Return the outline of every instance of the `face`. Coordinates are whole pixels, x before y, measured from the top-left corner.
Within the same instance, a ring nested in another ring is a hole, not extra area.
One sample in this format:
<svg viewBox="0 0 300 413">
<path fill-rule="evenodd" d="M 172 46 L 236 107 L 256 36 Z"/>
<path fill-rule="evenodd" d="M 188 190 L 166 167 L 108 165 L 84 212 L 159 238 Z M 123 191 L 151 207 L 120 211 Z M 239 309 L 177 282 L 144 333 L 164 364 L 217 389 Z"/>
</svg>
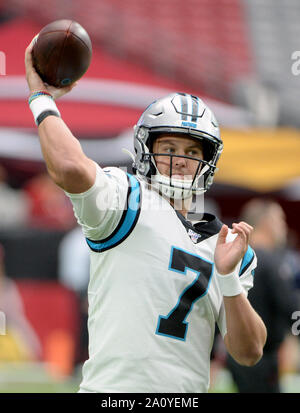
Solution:
<svg viewBox="0 0 300 413">
<path fill-rule="evenodd" d="M 153 153 L 164 153 L 172 155 L 185 156 L 190 156 L 202 160 L 203 158 L 203 152 L 201 143 L 184 135 L 161 134 L 154 142 L 153 147 Z M 199 162 L 195 160 L 187 159 L 180 157 L 173 157 L 172 166 L 172 177 L 176 179 L 193 179 L 199 165 Z M 155 161 L 158 169 L 161 174 L 166 176 L 170 176 L 171 157 L 167 156 L 155 156 Z"/>
</svg>

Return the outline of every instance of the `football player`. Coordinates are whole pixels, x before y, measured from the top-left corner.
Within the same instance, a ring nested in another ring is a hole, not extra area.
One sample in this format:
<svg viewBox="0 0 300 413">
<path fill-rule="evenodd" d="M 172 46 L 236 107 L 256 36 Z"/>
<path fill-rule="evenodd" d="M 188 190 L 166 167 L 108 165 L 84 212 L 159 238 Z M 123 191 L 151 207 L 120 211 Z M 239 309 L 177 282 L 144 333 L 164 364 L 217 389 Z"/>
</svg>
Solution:
<svg viewBox="0 0 300 413">
<path fill-rule="evenodd" d="M 256 257 L 248 242 L 252 229 L 246 222 L 235 223 L 231 230 L 213 215 L 205 214 L 198 224 L 192 225 L 186 218 L 193 195 L 203 194 L 212 184 L 217 162 L 223 148 L 217 122 L 211 110 L 197 97 L 182 93 L 173 93 L 152 103 L 142 115 L 134 129 L 134 175 L 115 167 L 103 169 L 84 154 L 78 141 L 61 118 L 54 99 L 71 90 L 71 87 L 56 89 L 43 83 L 32 66 L 32 43 L 26 50 L 25 58 L 27 82 L 31 93 L 30 105 L 38 130 L 41 145 L 48 171 L 54 182 L 64 190 L 73 203 L 74 211 L 90 249 L 91 263 L 88 291 L 89 307 L 89 358 L 84 364 L 80 392 L 125 392 L 176 393 L 207 392 L 209 387 L 210 359 L 216 322 L 223 337 L 228 352 L 241 364 L 251 366 L 261 358 L 266 337 L 265 325 L 247 300 L 247 292 L 252 285 Z"/>
</svg>

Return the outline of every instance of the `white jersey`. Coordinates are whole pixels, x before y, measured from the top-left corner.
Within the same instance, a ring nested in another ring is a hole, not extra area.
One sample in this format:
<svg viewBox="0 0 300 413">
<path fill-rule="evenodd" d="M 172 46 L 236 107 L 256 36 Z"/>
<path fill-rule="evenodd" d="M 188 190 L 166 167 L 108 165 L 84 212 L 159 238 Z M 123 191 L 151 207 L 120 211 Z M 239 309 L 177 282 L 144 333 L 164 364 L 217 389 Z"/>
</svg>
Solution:
<svg viewBox="0 0 300 413">
<path fill-rule="evenodd" d="M 207 214 L 204 218 L 208 221 L 193 226 L 174 210 L 172 206 L 156 192 L 148 189 L 145 183 L 117 168 L 101 169 L 98 165 L 95 185 L 83 194 L 70 195 L 77 219 L 82 228 L 91 252 L 91 272 L 88 290 L 89 308 L 88 328 L 89 332 L 89 358 L 83 366 L 83 378 L 80 388 L 80 392 L 113 392 L 178 393 L 207 392 L 209 387 L 210 359 L 216 322 L 223 337 L 226 333 L 226 324 L 223 300 L 217 281 L 213 259 L 217 236 L 222 224 L 216 217 Z M 250 247 L 239 265 L 240 279 L 246 294 L 253 284 L 253 270 L 256 265 L 256 256 Z M 236 237 L 230 232 L 227 239 Z"/>
</svg>

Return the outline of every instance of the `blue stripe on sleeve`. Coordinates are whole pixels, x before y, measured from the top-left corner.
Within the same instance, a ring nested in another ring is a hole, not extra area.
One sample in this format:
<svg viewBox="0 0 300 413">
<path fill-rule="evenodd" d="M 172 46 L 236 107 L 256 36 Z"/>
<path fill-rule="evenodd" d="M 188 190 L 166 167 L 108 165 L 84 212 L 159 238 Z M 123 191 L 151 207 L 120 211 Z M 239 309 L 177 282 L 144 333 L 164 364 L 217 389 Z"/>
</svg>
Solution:
<svg viewBox="0 0 300 413">
<path fill-rule="evenodd" d="M 140 209 L 140 185 L 138 181 L 133 175 L 127 174 L 129 179 L 130 185 L 130 192 L 128 200 L 128 206 L 125 218 L 122 224 L 116 233 L 110 238 L 106 242 L 97 241 L 93 241 L 89 239 L 86 239 L 88 244 L 92 250 L 99 252 L 113 247 L 121 242 L 130 233 L 134 226 Z"/>
<path fill-rule="evenodd" d="M 247 266 L 251 263 L 254 257 L 254 252 L 253 250 L 249 245 L 248 248 L 243 258 L 240 269 L 239 275 L 242 275 Z"/>
</svg>

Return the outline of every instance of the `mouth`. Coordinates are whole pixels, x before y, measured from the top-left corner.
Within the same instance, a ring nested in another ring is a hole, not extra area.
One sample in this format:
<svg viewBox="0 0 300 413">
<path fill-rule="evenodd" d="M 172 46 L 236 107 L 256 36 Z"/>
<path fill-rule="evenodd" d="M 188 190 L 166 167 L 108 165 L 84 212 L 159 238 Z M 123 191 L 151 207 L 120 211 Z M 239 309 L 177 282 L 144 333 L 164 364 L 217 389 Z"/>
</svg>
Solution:
<svg viewBox="0 0 300 413">
<path fill-rule="evenodd" d="M 192 176 L 191 175 L 187 175 L 178 173 L 174 174 L 172 174 L 171 178 L 174 179 L 187 180 L 191 180 L 192 178 Z"/>
<path fill-rule="evenodd" d="M 185 178 L 185 176 L 181 174 L 173 174 L 171 177 L 171 179 L 177 179 L 184 180 Z"/>
</svg>

